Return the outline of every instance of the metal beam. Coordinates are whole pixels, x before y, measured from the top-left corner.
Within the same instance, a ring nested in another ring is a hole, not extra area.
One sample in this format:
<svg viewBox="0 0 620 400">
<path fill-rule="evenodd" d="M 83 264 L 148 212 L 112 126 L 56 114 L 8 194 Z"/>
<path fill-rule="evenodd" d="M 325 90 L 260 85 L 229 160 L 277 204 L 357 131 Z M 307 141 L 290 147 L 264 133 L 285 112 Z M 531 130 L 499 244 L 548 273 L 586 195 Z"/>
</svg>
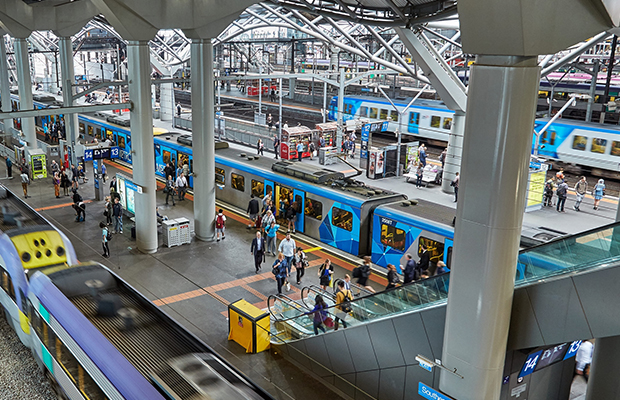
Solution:
<svg viewBox="0 0 620 400">
<path fill-rule="evenodd" d="M 69 114 L 82 113 L 111 110 L 124 109 L 126 108 L 132 110 L 134 104 L 130 101 L 125 103 L 105 104 L 100 105 L 78 106 L 55 108 L 47 108 L 34 110 L 30 110 L 6 112 L 0 112 L 0 120 L 11 118 L 21 118 Z"/>
</svg>

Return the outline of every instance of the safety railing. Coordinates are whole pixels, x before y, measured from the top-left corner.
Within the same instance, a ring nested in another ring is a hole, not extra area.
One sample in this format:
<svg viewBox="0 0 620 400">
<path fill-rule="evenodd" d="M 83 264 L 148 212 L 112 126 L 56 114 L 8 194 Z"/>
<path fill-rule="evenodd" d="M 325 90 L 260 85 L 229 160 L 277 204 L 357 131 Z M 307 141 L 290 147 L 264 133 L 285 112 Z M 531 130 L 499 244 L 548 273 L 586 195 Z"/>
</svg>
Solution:
<svg viewBox="0 0 620 400">
<path fill-rule="evenodd" d="M 600 269 L 617 265 L 620 261 L 620 222 L 608 225 L 526 249 L 519 253 L 515 287 L 524 286 L 542 280 L 586 270 Z M 344 314 L 334 305 L 330 304 L 325 310 L 330 317 L 343 316 L 352 324 L 370 322 L 408 312 L 416 311 L 443 304 L 447 301 L 450 274 L 446 273 L 374 294 L 356 298 L 351 301 L 351 312 Z M 307 314 L 302 315 L 291 315 L 287 318 L 277 318 L 278 326 L 276 330 L 291 324 L 299 325 L 302 318 L 307 318 Z M 301 332 L 294 336 L 289 336 L 289 340 L 302 338 L 314 334 L 312 330 L 307 329 L 305 333 Z M 279 335 L 279 339 L 283 340 L 284 335 Z M 312 299 L 308 300 L 313 304 Z"/>
</svg>

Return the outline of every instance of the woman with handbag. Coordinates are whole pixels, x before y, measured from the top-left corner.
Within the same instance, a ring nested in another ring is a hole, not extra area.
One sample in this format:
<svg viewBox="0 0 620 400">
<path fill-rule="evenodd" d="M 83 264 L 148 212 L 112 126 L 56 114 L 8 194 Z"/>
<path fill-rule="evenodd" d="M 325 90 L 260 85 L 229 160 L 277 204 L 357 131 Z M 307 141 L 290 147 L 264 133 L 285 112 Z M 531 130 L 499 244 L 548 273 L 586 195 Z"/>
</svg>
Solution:
<svg viewBox="0 0 620 400">
<path fill-rule="evenodd" d="M 272 272 L 274 275 L 277 282 L 278 294 L 282 294 L 282 286 L 284 286 L 288 275 L 288 272 L 285 258 L 282 252 L 280 252 L 272 267 Z"/>
<path fill-rule="evenodd" d="M 297 250 L 295 256 L 296 278 L 297 285 L 301 285 L 301 279 L 305 273 L 305 268 L 308 263 L 307 258 L 301 247 L 297 247 Z"/>
<path fill-rule="evenodd" d="M 386 291 L 388 289 L 394 288 L 400 283 L 400 279 L 397 272 L 396 268 L 393 264 L 387 264 L 388 272 L 387 276 L 388 284 L 386 287 Z"/>
<path fill-rule="evenodd" d="M 333 273 L 333 267 L 330 260 L 326 259 L 319 269 L 318 274 L 320 281 L 320 285 L 323 290 L 327 290 L 327 287 L 329 287 L 331 280 L 331 276 Z"/>
<path fill-rule="evenodd" d="M 319 328 L 323 333 L 327 333 L 326 332 L 325 326 L 333 326 L 333 320 L 329 317 L 326 310 L 328 307 L 320 294 L 315 297 L 315 305 L 312 311 L 306 314 L 313 313 L 313 326 L 315 335 L 318 335 Z"/>
</svg>

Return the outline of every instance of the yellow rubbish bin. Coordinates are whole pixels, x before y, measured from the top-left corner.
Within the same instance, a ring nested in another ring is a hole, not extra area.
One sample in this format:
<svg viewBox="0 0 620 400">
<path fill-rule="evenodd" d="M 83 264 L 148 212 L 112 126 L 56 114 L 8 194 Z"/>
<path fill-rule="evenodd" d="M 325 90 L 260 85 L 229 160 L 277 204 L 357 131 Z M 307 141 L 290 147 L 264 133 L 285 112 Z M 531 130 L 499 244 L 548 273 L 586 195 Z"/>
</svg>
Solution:
<svg viewBox="0 0 620 400">
<path fill-rule="evenodd" d="M 257 353 L 265 350 L 269 348 L 270 344 L 269 334 L 270 330 L 270 321 L 269 314 L 249 303 L 243 299 L 241 299 L 228 305 L 229 329 L 229 333 L 228 340 L 233 340 L 245 348 L 247 353 Z"/>
</svg>

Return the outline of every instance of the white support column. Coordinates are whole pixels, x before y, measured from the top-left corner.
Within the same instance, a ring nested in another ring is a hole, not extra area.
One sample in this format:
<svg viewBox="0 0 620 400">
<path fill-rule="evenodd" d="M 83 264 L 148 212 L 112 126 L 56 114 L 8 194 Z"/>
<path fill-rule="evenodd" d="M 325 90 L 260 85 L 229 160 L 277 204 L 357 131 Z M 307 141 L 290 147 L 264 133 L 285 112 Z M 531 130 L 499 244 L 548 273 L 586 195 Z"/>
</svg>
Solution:
<svg viewBox="0 0 620 400">
<path fill-rule="evenodd" d="M 59 40 L 59 56 L 61 64 L 61 81 L 64 106 L 73 106 L 74 104 L 72 97 L 75 91 L 72 85 L 74 78 L 74 68 L 72 43 L 70 37 L 61 37 Z M 78 138 L 78 122 L 76 114 L 64 114 L 66 134 L 66 138 L 71 148 L 71 158 L 70 163 L 77 165 L 77 160 L 75 148 L 75 144 Z"/>
<path fill-rule="evenodd" d="M 26 38 L 16 38 L 14 44 L 18 82 L 18 86 L 20 105 L 20 110 L 33 110 L 32 86 L 28 53 L 28 44 Z M 22 133 L 24 134 L 28 149 L 37 149 L 38 145 L 36 139 L 36 135 L 34 117 L 21 118 Z"/>
<path fill-rule="evenodd" d="M 134 107 L 130 115 L 132 142 L 133 181 L 144 189 L 142 194 L 136 194 L 135 201 L 136 238 L 138 249 L 145 253 L 155 253 L 158 248 L 156 214 L 156 185 L 154 163 L 153 117 L 151 98 L 151 68 L 148 41 L 129 41 L 127 46 L 128 56 L 128 69 L 129 95 Z"/>
<path fill-rule="evenodd" d="M 527 185 L 532 126 L 535 115 L 535 102 L 539 84 L 539 70 L 536 57 L 478 56 L 472 71 L 472 79 L 469 87 L 458 207 L 444 338 L 442 364 L 465 378 L 441 371 L 440 389 L 447 394 L 460 400 L 498 400 L 500 394 L 510 320 L 516 267 Z"/>
<path fill-rule="evenodd" d="M 215 217 L 215 182 L 214 107 L 213 53 L 213 46 L 210 39 L 193 39 L 191 46 L 191 63 L 192 67 L 191 82 L 193 149 L 194 175 L 193 179 L 194 189 L 194 203 L 195 233 L 198 240 L 208 241 L 213 240 L 215 233 L 214 221 Z"/>
<path fill-rule="evenodd" d="M 341 67 L 339 77 L 339 90 L 338 94 L 337 115 L 337 128 L 336 143 L 337 151 L 340 151 L 342 148 L 342 144 L 344 140 L 343 136 L 345 131 L 344 126 L 343 116 L 345 85 L 345 77 L 344 68 Z"/>
<path fill-rule="evenodd" d="M 10 91 L 8 63 L 7 58 L 6 51 L 5 38 L 3 34 L 0 37 L 0 91 L 2 102 L 2 112 L 8 112 L 12 111 L 12 108 L 10 98 Z M 10 130 L 9 128 L 13 127 L 12 119 L 3 119 L 4 127 L 4 132 L 8 134 Z"/>
<path fill-rule="evenodd" d="M 59 61 L 58 59 L 59 57 L 54 56 L 54 60 L 51 64 L 51 74 L 50 79 L 51 79 L 49 87 L 50 87 L 50 92 L 54 94 L 57 94 L 59 90 L 57 79 L 58 75 L 58 65 L 57 65 Z M 61 87 L 64 87 L 64 84 L 61 83 Z M 61 66 L 61 74 L 63 73 L 62 68 Z M 72 58 L 72 62 L 73 64 L 73 60 Z"/>
<path fill-rule="evenodd" d="M 454 193 L 454 188 L 449 184 L 456 178 L 456 172 L 460 172 L 463 147 L 463 136 L 465 128 L 466 116 L 463 111 L 456 111 L 454 117 L 452 131 L 450 134 L 448 142 L 448 149 L 442 179 L 442 190 L 446 193 Z"/>
<path fill-rule="evenodd" d="M 618 358 L 618 351 L 620 344 L 620 336 L 600 338 L 596 339 L 589 380 L 587 385 L 586 400 L 617 399 L 620 392 L 620 380 L 618 380 L 618 373 L 620 366 L 620 358 Z"/>
</svg>

